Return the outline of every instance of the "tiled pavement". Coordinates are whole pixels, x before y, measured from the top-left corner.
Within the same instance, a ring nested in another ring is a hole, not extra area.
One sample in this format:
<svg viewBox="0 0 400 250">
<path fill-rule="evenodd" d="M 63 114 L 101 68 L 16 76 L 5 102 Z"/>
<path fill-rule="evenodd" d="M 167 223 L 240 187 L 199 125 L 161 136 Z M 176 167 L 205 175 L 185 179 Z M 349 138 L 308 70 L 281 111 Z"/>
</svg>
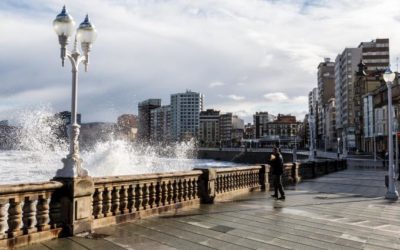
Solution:
<svg viewBox="0 0 400 250">
<path fill-rule="evenodd" d="M 212 205 L 202 205 L 200 209 L 188 209 L 165 215 L 96 230 L 95 235 L 58 239 L 24 248 L 24 250 L 59 249 L 144 249 L 148 250 L 157 249 L 309 249 L 400 249 L 400 201 L 391 203 L 383 198 L 385 194 L 384 179 L 385 172 L 366 170 L 347 170 L 302 183 L 287 191 L 287 201 L 274 201 L 267 193 L 258 192 L 241 197 L 235 201 L 222 202 Z"/>
</svg>

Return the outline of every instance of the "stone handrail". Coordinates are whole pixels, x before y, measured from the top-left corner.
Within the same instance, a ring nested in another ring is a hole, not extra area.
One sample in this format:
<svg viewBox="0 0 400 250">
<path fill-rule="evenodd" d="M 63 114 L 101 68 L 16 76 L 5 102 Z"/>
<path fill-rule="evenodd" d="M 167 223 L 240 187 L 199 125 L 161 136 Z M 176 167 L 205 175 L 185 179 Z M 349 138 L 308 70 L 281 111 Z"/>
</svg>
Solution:
<svg viewBox="0 0 400 250">
<path fill-rule="evenodd" d="M 259 166 L 251 166 L 249 167 L 240 167 L 232 168 L 216 169 L 216 185 L 215 190 L 217 195 L 220 194 L 233 191 L 240 189 L 251 188 L 256 188 L 261 186 L 259 178 L 260 169 L 263 167 Z"/>
<path fill-rule="evenodd" d="M 49 182 L 9 185 L 0 185 L 0 240 L 4 240 L 0 244 L 0 248 L 4 247 L 2 243 L 4 243 L 8 240 L 20 236 L 26 240 L 36 233 L 45 239 L 47 236 L 42 233 L 54 229 L 58 232 L 60 211 L 60 204 L 51 199 L 55 191 L 61 189 L 63 184 L 54 180 Z"/>
<path fill-rule="evenodd" d="M 185 172 L 164 173 L 156 174 L 148 174 L 125 176 L 119 176 L 103 178 L 94 178 L 93 210 L 94 228 L 110 224 L 115 224 L 115 220 L 122 221 L 154 214 L 174 208 L 190 203 L 190 204 L 199 203 L 198 183 L 203 171 L 187 171 Z"/>
<path fill-rule="evenodd" d="M 49 182 L 13 185 L 0 185 L 0 249 L 13 249 L 17 247 L 62 236 L 69 236 L 84 232 L 90 232 L 96 228 L 120 223 L 162 213 L 187 206 L 200 205 L 200 203 L 212 203 L 218 200 L 229 199 L 235 196 L 259 190 L 269 190 L 270 184 L 269 165 L 257 165 L 243 167 L 198 169 L 191 171 L 92 178 L 91 177 L 59 178 Z M 318 160 L 320 161 L 288 163 L 284 165 L 283 184 L 295 184 L 304 179 L 310 179 L 346 168 L 346 161 Z"/>
</svg>

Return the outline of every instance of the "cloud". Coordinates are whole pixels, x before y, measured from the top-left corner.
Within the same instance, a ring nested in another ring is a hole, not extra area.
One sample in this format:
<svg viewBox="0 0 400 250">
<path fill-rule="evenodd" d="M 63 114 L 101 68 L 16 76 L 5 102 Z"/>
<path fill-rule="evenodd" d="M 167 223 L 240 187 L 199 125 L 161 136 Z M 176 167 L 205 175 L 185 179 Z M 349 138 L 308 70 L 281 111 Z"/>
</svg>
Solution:
<svg viewBox="0 0 400 250">
<path fill-rule="evenodd" d="M 67 0 L 67 9 L 79 24 L 87 11 L 98 30 L 98 39 L 92 48 L 89 72 L 85 73 L 80 68 L 79 81 L 79 111 L 85 121 L 115 121 L 119 113 L 137 113 L 137 102 L 150 98 L 162 98 L 164 104 L 169 103 L 170 95 L 190 89 L 204 94 L 206 107 L 219 108 L 222 112 L 243 110 L 242 114 L 265 110 L 276 113 L 301 113 L 307 110 L 307 92 L 317 85 L 317 65 L 325 57 L 335 58 L 345 47 L 356 47 L 360 42 L 385 37 L 390 37 L 392 66 L 400 52 L 400 33 L 394 31 L 393 24 L 398 24 L 400 4 L 399 0 L 348 0 L 334 1 L 284 0 L 280 1 L 208 0 L 196 1 L 178 0 L 136 1 L 114 0 Z M 4 35 L 0 40 L 0 120 L 7 119 L 9 111 L 28 102 L 50 102 L 54 110 L 69 110 L 71 73 L 70 64 L 61 69 L 59 55 L 59 44 L 50 24 L 63 6 L 57 1 L 49 0 L 27 1 L 1 0 L 0 5 L 0 29 Z"/>
<path fill-rule="evenodd" d="M 233 100 L 238 100 L 236 101 L 243 100 L 246 98 L 244 96 L 240 96 L 232 94 L 230 95 L 227 96 L 227 97 Z"/>
<path fill-rule="evenodd" d="M 215 82 L 211 82 L 209 85 L 210 88 L 212 88 L 220 86 L 224 86 L 225 84 L 223 82 L 217 81 L 213 81 Z"/>
<path fill-rule="evenodd" d="M 272 93 L 264 94 L 264 98 L 265 98 L 267 102 L 278 102 L 287 101 L 289 99 L 287 95 L 285 93 L 279 92 L 275 92 L 277 93 Z"/>
<path fill-rule="evenodd" d="M 245 97 L 244 96 L 240 96 L 233 94 L 226 95 L 222 94 L 218 94 L 218 96 L 219 98 L 228 99 L 236 101 L 241 101 L 245 99 Z"/>
</svg>

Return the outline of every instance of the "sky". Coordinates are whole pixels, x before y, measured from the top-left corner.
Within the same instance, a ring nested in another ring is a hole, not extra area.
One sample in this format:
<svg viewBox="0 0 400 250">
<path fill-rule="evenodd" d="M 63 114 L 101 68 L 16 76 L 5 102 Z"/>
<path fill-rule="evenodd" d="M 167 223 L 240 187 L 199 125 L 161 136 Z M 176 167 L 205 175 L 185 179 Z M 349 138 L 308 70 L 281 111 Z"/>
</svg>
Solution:
<svg viewBox="0 0 400 250">
<path fill-rule="evenodd" d="M 58 40 L 51 23 L 64 5 L 77 24 L 83 21 L 86 12 L 99 33 L 90 55 L 89 71 L 85 73 L 82 66 L 79 73 L 79 109 L 83 122 L 103 121 L 112 122 L 122 113 L 137 113 L 138 102 L 151 98 L 161 98 L 163 106 L 170 103 L 170 94 L 190 90 L 203 93 L 205 97 L 205 109 L 212 108 L 225 112 L 233 112 L 251 123 L 253 112 L 264 111 L 296 115 L 300 119 L 307 113 L 308 92 L 317 85 L 317 65 L 326 57 L 333 59 L 346 47 L 357 47 L 360 42 L 389 37 L 392 68 L 397 69 L 396 59 L 400 54 L 400 0 L 281 0 L 63 0 L 0 0 L 0 120 L 7 119 L 18 110 L 46 105 L 57 111 L 69 110 L 71 98 L 71 67 L 67 60 L 64 68 L 61 67 Z"/>
</svg>

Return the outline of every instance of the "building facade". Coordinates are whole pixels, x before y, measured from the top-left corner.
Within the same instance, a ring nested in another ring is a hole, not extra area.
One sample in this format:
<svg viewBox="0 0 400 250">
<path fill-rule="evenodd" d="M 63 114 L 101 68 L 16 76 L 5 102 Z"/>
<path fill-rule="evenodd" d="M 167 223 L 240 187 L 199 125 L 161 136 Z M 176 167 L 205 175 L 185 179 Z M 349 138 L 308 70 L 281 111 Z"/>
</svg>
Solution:
<svg viewBox="0 0 400 250">
<path fill-rule="evenodd" d="M 220 111 L 217 111 L 212 109 L 208 109 L 205 111 L 201 111 L 200 114 L 200 125 L 199 130 L 198 139 L 200 146 L 207 147 L 213 147 L 220 146 Z"/>
<path fill-rule="evenodd" d="M 273 115 L 268 113 L 269 112 L 256 112 L 253 116 L 253 121 L 255 132 L 255 138 L 257 139 L 263 137 L 266 133 L 266 124 L 275 120 L 276 118 L 277 117 Z"/>
<path fill-rule="evenodd" d="M 318 111 L 316 129 L 317 127 L 317 147 L 326 149 L 328 141 L 327 139 L 328 131 L 325 131 L 327 127 L 325 123 L 328 118 L 327 115 L 327 109 L 329 104 L 329 100 L 335 97 L 335 81 L 334 72 L 335 66 L 334 62 L 330 62 L 330 58 L 325 58 L 323 62 L 319 63 L 318 68 L 317 76 L 318 82 L 318 88 L 317 101 Z"/>
<path fill-rule="evenodd" d="M 197 137 L 199 129 L 200 121 L 200 113 L 203 109 L 203 96 L 201 93 L 193 92 L 188 90 L 184 93 L 171 94 L 171 117 L 172 121 L 171 126 L 171 136 L 173 140 L 186 140 L 192 138 Z"/>
<path fill-rule="evenodd" d="M 161 105 L 161 99 L 148 99 L 144 101 L 143 101 L 138 104 L 138 121 L 139 119 L 138 128 L 138 139 L 145 141 L 149 141 L 150 140 L 151 130 L 151 110 L 154 109 L 159 108 Z"/>
<path fill-rule="evenodd" d="M 355 116 L 354 87 L 358 65 L 361 60 L 361 56 L 362 48 L 345 48 L 342 53 L 337 56 L 335 62 L 335 83 L 336 127 L 338 136 L 342 138 L 342 141 L 347 151 L 353 151 L 356 149 L 355 130 Z"/>
<path fill-rule="evenodd" d="M 171 107 L 172 106 L 168 105 L 166 106 L 162 106 L 151 110 L 150 113 L 150 140 L 154 142 L 167 142 L 171 140 L 171 132 L 172 128 L 171 123 L 172 123 L 171 112 Z"/>
<path fill-rule="evenodd" d="M 134 141 L 136 138 L 137 132 L 138 118 L 136 115 L 130 114 L 123 114 L 117 118 L 117 137 L 124 140 L 129 141 Z"/>
</svg>

